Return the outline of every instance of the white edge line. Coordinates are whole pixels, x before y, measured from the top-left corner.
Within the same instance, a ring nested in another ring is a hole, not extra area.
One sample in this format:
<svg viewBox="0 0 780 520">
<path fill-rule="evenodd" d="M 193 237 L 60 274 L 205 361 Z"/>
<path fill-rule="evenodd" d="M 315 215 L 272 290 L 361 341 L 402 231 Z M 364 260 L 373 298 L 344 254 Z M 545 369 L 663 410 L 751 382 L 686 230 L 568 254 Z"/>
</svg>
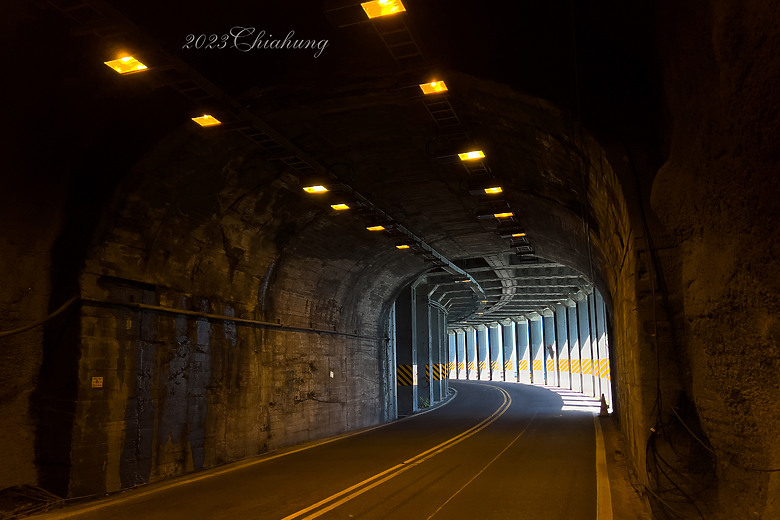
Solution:
<svg viewBox="0 0 780 520">
<path fill-rule="evenodd" d="M 596 520 L 612 520 L 613 516 L 611 496 L 606 457 L 604 438 L 598 415 L 594 414 L 593 417 L 595 428 L 596 474 L 597 498 L 597 509 Z"/>
</svg>

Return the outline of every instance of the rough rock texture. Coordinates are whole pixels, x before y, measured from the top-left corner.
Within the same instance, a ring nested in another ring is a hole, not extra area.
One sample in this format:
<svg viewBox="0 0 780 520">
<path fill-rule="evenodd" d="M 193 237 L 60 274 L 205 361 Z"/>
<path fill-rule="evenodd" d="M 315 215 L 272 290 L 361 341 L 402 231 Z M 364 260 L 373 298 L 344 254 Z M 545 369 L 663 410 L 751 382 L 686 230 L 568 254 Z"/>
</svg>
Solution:
<svg viewBox="0 0 780 520">
<path fill-rule="evenodd" d="M 291 178 L 230 140 L 200 138 L 185 130 L 172 135 L 135 167 L 121 187 L 110 213 L 104 217 L 112 223 L 90 249 L 81 281 L 83 302 L 80 323 L 78 391 L 74 416 L 69 495 L 78 496 L 119 489 L 250 456 L 282 446 L 370 425 L 390 418 L 385 397 L 389 374 L 384 347 L 387 294 L 405 278 L 382 275 L 382 249 L 344 257 L 343 252 L 355 239 L 327 219 L 311 220 L 316 209 L 302 203 L 299 185 L 287 186 Z M 283 325 L 282 329 L 252 324 L 251 320 Z M 196 173 L 188 169 L 194 159 L 202 166 Z M 102 377 L 102 387 L 93 387 L 94 377 Z M 378 285 L 383 288 L 378 298 L 371 288 Z M 190 314 L 162 311 L 157 308 L 181 310 Z M 159 164 L 165 164 L 165 175 L 159 175 Z M 231 316 L 250 321 L 230 321 Z"/>
<path fill-rule="evenodd" d="M 780 446 L 777 442 L 777 419 L 780 415 L 780 322 L 780 278 L 776 266 L 780 252 L 779 211 L 780 178 L 777 171 L 780 162 L 777 84 L 780 79 L 779 38 L 780 9 L 776 3 L 719 1 L 707 6 L 697 2 L 673 6 L 679 16 L 660 25 L 667 43 L 664 74 L 670 118 L 669 158 L 658 174 L 653 187 L 653 208 L 679 243 L 679 265 L 669 269 L 681 284 L 673 289 L 683 302 L 682 315 L 678 315 L 680 345 L 688 373 L 684 385 L 696 404 L 699 420 L 716 454 L 719 499 L 706 518 L 780 518 L 780 479 L 777 474 L 746 469 L 780 469 Z"/>
<path fill-rule="evenodd" d="M 50 272 L 49 252 L 58 230 L 58 203 L 53 195 L 49 201 L 51 205 L 41 207 L 34 201 L 14 196 L 18 189 L 33 188 L 2 182 L 0 186 L 0 222 L 26 222 L 25 226 L 4 226 L 0 239 L 0 272 L 5 273 L 0 288 L 0 312 L 3 330 L 13 330 L 28 325 L 49 312 L 50 278 L 40 274 Z M 35 468 L 35 431 L 34 420 L 29 414 L 29 400 L 37 383 L 42 357 L 40 349 L 43 333 L 41 327 L 6 338 L 0 338 L 2 361 L 0 365 L 0 414 L 3 426 L 0 430 L 0 442 L 15 448 L 4 454 L 4 471 L 0 472 L 0 489 L 21 482 L 37 482 L 37 472 Z M 41 194 L 47 199 L 50 194 Z"/>
<path fill-rule="evenodd" d="M 236 133 L 207 134 L 182 122 L 191 108 L 166 89 L 151 91 L 142 76 L 119 79 L 82 59 L 100 52 L 97 39 L 74 38 L 53 10 L 20 1 L 4 48 L 27 48 L 31 58 L 18 71 L 30 90 L 7 108 L 18 125 L 9 143 L 0 189 L 0 309 L 3 331 L 29 324 L 78 294 L 85 300 L 42 328 L 0 340 L 0 439 L 5 445 L 0 487 L 32 482 L 70 497 L 114 490 L 246 457 L 279 447 L 393 418 L 386 320 L 392 300 L 428 266 L 420 258 L 397 253 L 390 238 L 367 233 L 359 215 L 333 213 L 324 202 L 304 197 L 297 177 Z M 487 143 L 490 160 L 539 255 L 586 272 L 606 299 L 617 412 L 628 445 L 627 459 L 639 483 L 653 487 L 657 455 L 681 457 L 676 468 L 693 479 L 698 504 L 707 518 L 780 518 L 780 473 L 754 471 L 780 467 L 776 435 L 780 402 L 778 334 L 778 115 L 778 6 L 769 1 L 663 2 L 657 8 L 656 56 L 618 52 L 618 57 L 637 59 L 664 88 L 656 105 L 644 106 L 647 85 L 630 86 L 631 73 L 609 89 L 596 80 L 614 61 L 582 71 L 582 122 L 573 106 L 563 107 L 569 85 L 558 85 L 556 104 L 520 92 L 526 75 L 539 94 L 546 80 L 520 60 L 486 62 L 485 70 L 447 73 L 452 103 L 465 124 Z M 260 87 L 244 99 L 280 132 L 455 260 L 507 253 L 494 225 L 474 218 L 479 202 L 464 189 L 463 166 L 443 159 L 439 131 L 407 78 L 391 69 L 362 67 L 382 47 L 375 40 L 353 71 L 343 59 L 344 76 L 334 75 L 315 89 L 295 78 Z M 618 34 L 646 24 L 629 9 L 597 24 L 581 38 L 580 57 L 592 65 L 611 45 L 600 31 L 625 21 Z M 566 53 L 546 55 L 540 46 L 538 59 L 568 80 Z M 664 115 L 660 136 L 647 124 L 648 111 Z M 511 71 L 512 88 L 490 73 L 493 65 Z M 688 426 L 714 450 L 714 456 L 685 431 Z M 37 67 L 33 58 L 46 59 L 51 67 Z M 568 22 L 560 30 L 569 49 Z"/>
</svg>

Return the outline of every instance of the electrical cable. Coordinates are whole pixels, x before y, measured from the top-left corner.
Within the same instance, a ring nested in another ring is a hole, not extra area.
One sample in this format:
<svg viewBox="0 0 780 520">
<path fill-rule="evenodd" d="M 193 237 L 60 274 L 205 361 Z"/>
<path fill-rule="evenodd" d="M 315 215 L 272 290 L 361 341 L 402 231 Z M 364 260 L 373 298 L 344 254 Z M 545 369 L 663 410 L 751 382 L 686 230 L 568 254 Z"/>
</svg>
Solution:
<svg viewBox="0 0 780 520">
<path fill-rule="evenodd" d="M 80 296 L 74 296 L 68 300 L 56 310 L 47 316 L 28 325 L 15 329 L 0 332 L 0 338 L 8 337 L 25 332 L 44 324 L 60 315 L 70 306 L 80 299 Z"/>
<path fill-rule="evenodd" d="M 661 467 L 661 463 L 678 475 L 692 481 L 691 479 L 675 468 L 658 453 L 655 443 L 656 434 L 663 429 L 662 421 L 663 411 L 663 394 L 661 390 L 661 356 L 659 342 L 658 300 L 656 293 L 656 283 L 661 294 L 662 302 L 668 314 L 671 308 L 666 283 L 655 252 L 642 196 L 641 183 L 637 170 L 627 146 L 625 146 L 634 176 L 646 251 L 649 257 L 647 262 L 652 304 L 652 332 L 656 355 L 655 400 L 651 414 L 655 419 L 646 446 L 646 470 L 650 478 L 655 480 L 659 492 L 675 492 L 694 508 L 701 519 L 705 518 L 691 493 L 687 492 Z M 588 216 L 590 212 L 583 199 L 587 199 L 588 179 L 586 169 L 587 157 L 580 157 L 576 164 L 580 169 L 583 193 L 579 200 L 586 236 L 591 280 L 594 273 Z M 574 21 L 574 2 L 570 2 L 570 13 L 574 99 L 576 115 L 580 117 L 579 81 L 576 61 L 577 57 L 576 28 Z M 672 514 L 675 518 L 684 519 L 685 515 L 671 507 L 657 492 L 645 486 L 647 491 L 664 511 L 665 516 Z M 674 488 L 664 491 L 660 489 L 659 471 Z M 673 347 L 678 344 L 674 327 L 669 327 L 670 342 Z M 573 141 L 576 133 L 575 124 L 572 117 L 569 130 Z M 711 486 L 713 479 L 695 494 L 699 494 Z M 681 423 L 689 433 L 693 434 L 692 430 L 680 419 Z M 581 122 L 579 129 L 580 142 L 583 142 Z M 672 450 L 677 453 L 671 443 L 671 439 L 667 439 Z M 698 437 L 693 435 L 697 442 L 704 444 Z M 602 161 L 601 168 L 602 175 L 604 170 Z"/>
<path fill-rule="evenodd" d="M 707 450 L 717 457 L 717 453 L 707 444 L 698 437 L 687 425 L 678 414 L 674 407 L 672 407 L 672 411 L 682 425 L 690 434 L 695 440 Z M 749 471 L 762 472 L 780 472 L 780 468 L 769 469 L 759 468 L 754 468 L 731 462 L 726 459 L 725 464 Z"/>
</svg>

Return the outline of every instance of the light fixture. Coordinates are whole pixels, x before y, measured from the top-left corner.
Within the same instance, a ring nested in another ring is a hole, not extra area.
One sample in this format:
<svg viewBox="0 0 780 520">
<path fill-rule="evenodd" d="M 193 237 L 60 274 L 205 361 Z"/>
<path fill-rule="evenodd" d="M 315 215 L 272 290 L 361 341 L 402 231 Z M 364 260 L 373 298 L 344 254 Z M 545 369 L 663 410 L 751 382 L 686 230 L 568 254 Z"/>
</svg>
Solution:
<svg viewBox="0 0 780 520">
<path fill-rule="evenodd" d="M 411 245 L 407 244 L 399 244 L 395 246 L 397 249 L 402 250 L 409 249 Z"/>
<path fill-rule="evenodd" d="M 504 239 L 515 238 L 521 238 L 526 236 L 524 229 L 518 226 L 514 225 L 505 226 L 500 224 L 498 231 L 499 236 Z"/>
<path fill-rule="evenodd" d="M 349 205 L 345 203 L 339 203 L 335 204 L 331 204 L 331 208 L 338 211 L 346 210 L 351 209 Z"/>
<path fill-rule="evenodd" d="M 485 157 L 484 151 L 480 150 L 471 151 L 457 154 L 461 161 L 480 159 Z"/>
<path fill-rule="evenodd" d="M 419 85 L 424 95 L 434 94 L 447 91 L 448 89 L 444 81 L 433 81 L 433 82 L 421 84 Z"/>
<path fill-rule="evenodd" d="M 373 225 L 375 226 L 370 226 L 366 228 L 367 230 L 372 231 L 382 231 L 386 229 L 384 226 L 380 225 Z"/>
<path fill-rule="evenodd" d="M 115 60 L 104 62 L 104 64 L 110 67 L 120 74 L 128 74 L 143 71 L 149 68 L 132 56 L 125 56 Z"/>
<path fill-rule="evenodd" d="M 212 126 L 221 125 L 222 123 L 217 119 L 213 116 L 206 114 L 196 117 L 191 119 L 198 124 L 203 127 L 208 127 Z"/>
<path fill-rule="evenodd" d="M 400 13 L 406 10 L 401 0 L 374 0 L 361 3 L 361 6 L 366 13 L 369 19 Z"/>
<path fill-rule="evenodd" d="M 482 300 L 481 303 L 488 303 L 488 300 Z"/>
<path fill-rule="evenodd" d="M 513 212 L 501 212 L 499 213 L 495 213 L 492 215 L 496 218 L 509 218 L 514 216 Z"/>
<path fill-rule="evenodd" d="M 468 183 L 467 188 L 470 195 L 478 196 L 503 194 L 503 188 L 497 179 L 490 178 L 486 175 L 481 175 L 482 178 Z M 500 196 L 495 198 L 500 199 Z"/>
<path fill-rule="evenodd" d="M 313 186 L 309 186 L 303 187 L 303 190 L 307 193 L 313 194 L 316 193 L 323 193 L 328 191 L 328 190 L 325 186 L 319 185 L 311 185 Z"/>
</svg>

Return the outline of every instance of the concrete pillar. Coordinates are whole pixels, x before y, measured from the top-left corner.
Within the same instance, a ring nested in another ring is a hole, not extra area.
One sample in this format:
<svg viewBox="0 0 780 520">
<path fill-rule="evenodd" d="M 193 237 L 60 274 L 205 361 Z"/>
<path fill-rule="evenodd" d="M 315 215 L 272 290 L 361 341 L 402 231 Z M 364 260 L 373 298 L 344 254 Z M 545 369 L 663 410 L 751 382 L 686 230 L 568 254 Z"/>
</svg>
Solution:
<svg viewBox="0 0 780 520">
<path fill-rule="evenodd" d="M 416 319 L 414 330 L 416 333 L 414 340 L 417 351 L 418 375 L 418 407 L 423 408 L 429 406 L 433 403 L 433 389 L 429 379 L 426 374 L 432 362 L 431 356 L 430 333 L 429 312 L 428 297 L 426 291 L 422 290 L 418 291 L 413 287 L 414 296 L 412 300 L 414 306 L 413 313 Z"/>
<path fill-rule="evenodd" d="M 440 376 L 440 395 L 442 400 L 447 396 L 448 390 L 449 373 L 450 367 L 450 351 L 448 343 L 447 322 L 447 313 L 443 308 L 439 308 L 439 329 L 438 329 L 441 364 L 439 368 Z"/>
<path fill-rule="evenodd" d="M 466 332 L 462 329 L 456 329 L 456 379 L 467 379 L 467 374 L 466 369 L 467 365 L 466 354 Z"/>
<path fill-rule="evenodd" d="M 569 365 L 569 346 L 567 320 L 567 311 L 564 305 L 559 304 L 555 306 L 555 318 L 556 340 L 558 360 L 559 387 L 572 389 L 571 381 L 571 377 Z"/>
<path fill-rule="evenodd" d="M 489 350 L 489 359 L 491 380 L 496 381 L 503 381 L 503 355 L 502 336 L 501 325 L 497 323 L 493 323 L 488 327 Z"/>
<path fill-rule="evenodd" d="M 435 305 L 428 304 L 428 334 L 430 350 L 430 361 L 426 368 L 426 378 L 431 388 L 430 392 L 431 396 L 430 401 L 430 405 L 442 399 L 440 381 L 441 377 L 440 368 L 442 362 L 440 341 L 441 335 L 439 329 L 439 310 Z"/>
<path fill-rule="evenodd" d="M 591 351 L 593 363 L 592 362 L 593 385 L 594 385 L 593 396 L 598 398 L 601 394 L 600 363 L 598 348 L 598 338 L 596 328 L 595 290 L 588 295 L 588 303 L 589 323 L 591 342 Z"/>
<path fill-rule="evenodd" d="M 448 371 L 447 369 L 449 379 L 457 379 L 457 340 L 458 334 L 454 331 L 449 331 L 447 335 L 448 343 Z"/>
<path fill-rule="evenodd" d="M 478 379 L 477 346 L 477 334 L 476 329 L 469 327 L 466 332 L 466 348 L 467 370 L 467 379 L 472 380 Z"/>
<path fill-rule="evenodd" d="M 531 384 L 531 367 L 532 369 L 530 346 L 529 321 L 524 317 L 520 317 L 516 322 L 516 337 L 518 368 L 518 381 L 522 383 Z"/>
<path fill-rule="evenodd" d="M 596 292 L 596 333 L 598 340 L 598 345 L 601 380 L 602 383 L 601 388 L 608 406 L 612 409 L 612 395 L 608 338 L 606 330 L 606 312 L 604 300 L 599 292 Z"/>
<path fill-rule="evenodd" d="M 477 334 L 477 350 L 478 372 L 478 380 L 490 380 L 488 345 L 488 328 L 483 325 L 476 326 Z"/>
<path fill-rule="evenodd" d="M 582 375 L 583 386 L 582 393 L 592 396 L 594 395 L 594 391 L 592 361 L 592 353 L 590 331 L 590 320 L 588 307 L 588 298 L 586 297 L 577 302 L 578 323 L 580 346 L 580 360 Z"/>
<path fill-rule="evenodd" d="M 571 389 L 578 392 L 582 392 L 582 378 L 580 352 L 579 330 L 578 323 L 576 302 L 573 302 L 571 306 L 567 306 L 568 335 L 570 344 L 570 355 Z"/>
<path fill-rule="evenodd" d="M 529 320 L 529 331 L 532 366 L 532 382 L 535 384 L 544 384 L 545 380 L 544 351 L 542 325 L 542 318 L 539 314 L 533 313 L 528 316 Z"/>
<path fill-rule="evenodd" d="M 418 397 L 417 354 L 415 338 L 416 334 L 415 316 L 413 312 L 413 300 L 411 287 L 403 290 L 395 302 L 396 340 L 396 371 L 398 402 L 398 415 L 409 415 L 418 409 Z"/>
<path fill-rule="evenodd" d="M 397 366 L 396 345 L 397 341 L 396 328 L 396 308 L 394 302 L 391 306 L 388 318 L 388 342 L 386 350 L 387 354 L 387 363 L 384 367 L 386 371 L 386 380 L 390 396 L 390 402 L 387 403 L 386 420 L 393 420 L 398 418 L 398 396 L 397 373 Z"/>
<path fill-rule="evenodd" d="M 516 337 L 516 325 L 514 321 L 509 320 L 501 324 L 504 367 L 504 381 L 518 382 L 517 360 Z"/>
<path fill-rule="evenodd" d="M 558 386 L 557 357 L 556 353 L 557 345 L 555 331 L 554 314 L 550 309 L 544 309 L 542 316 L 542 324 L 545 364 L 545 383 L 554 386 Z"/>
</svg>

